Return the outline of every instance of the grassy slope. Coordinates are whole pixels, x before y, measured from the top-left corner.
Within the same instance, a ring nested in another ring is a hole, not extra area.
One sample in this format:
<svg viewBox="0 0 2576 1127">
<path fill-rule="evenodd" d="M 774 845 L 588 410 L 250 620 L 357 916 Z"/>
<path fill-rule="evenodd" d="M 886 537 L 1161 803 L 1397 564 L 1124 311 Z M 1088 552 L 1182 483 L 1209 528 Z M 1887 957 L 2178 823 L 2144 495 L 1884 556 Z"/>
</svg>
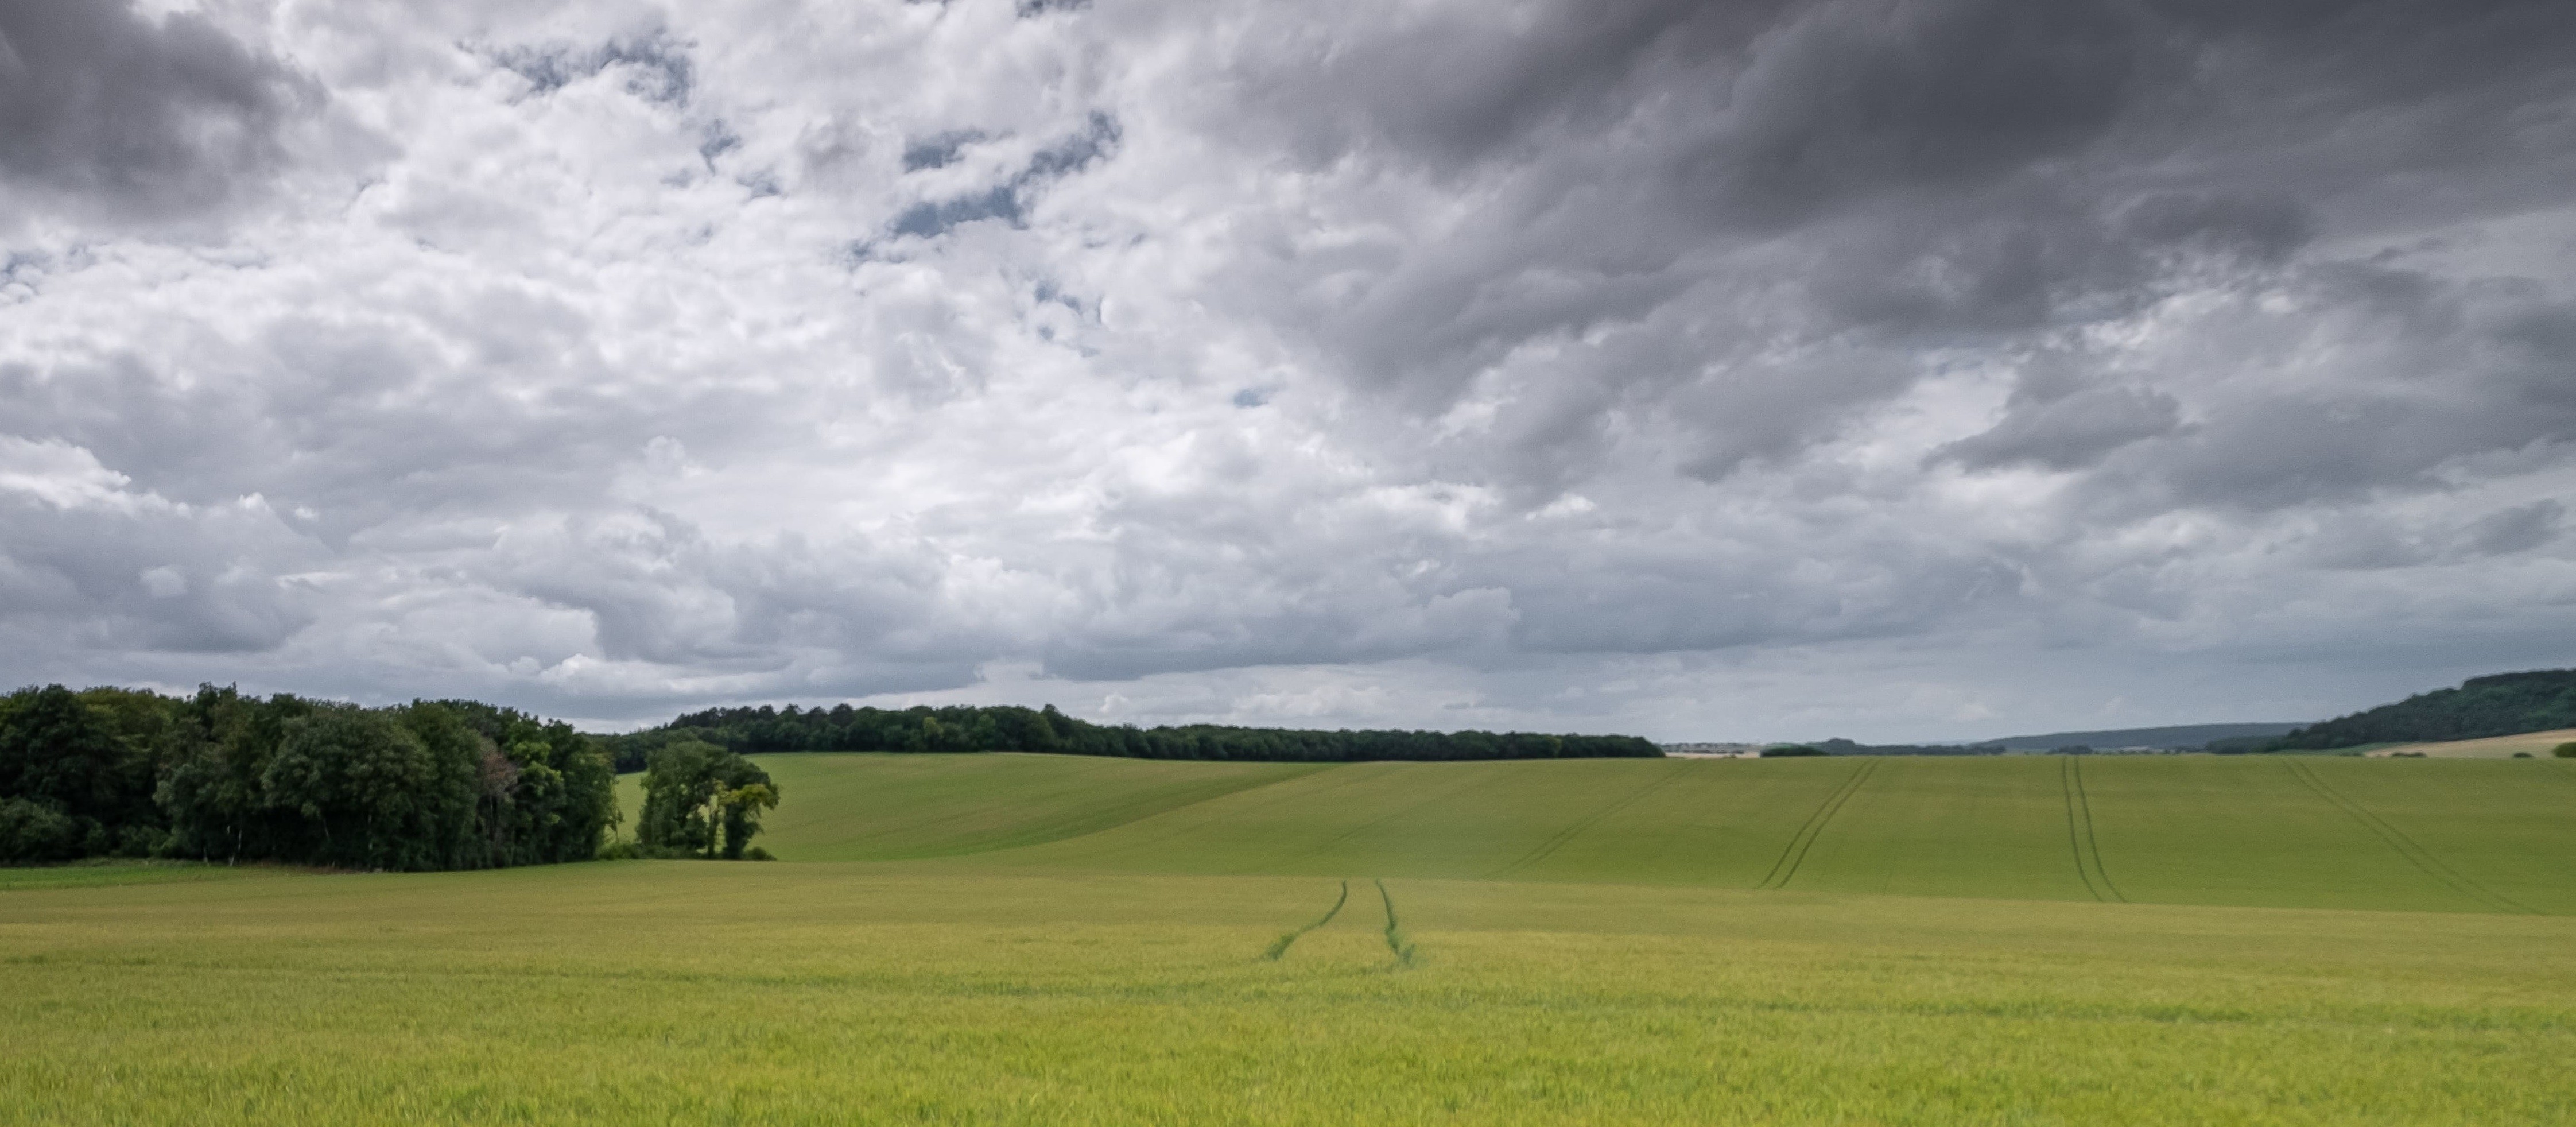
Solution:
<svg viewBox="0 0 2576 1127">
<path fill-rule="evenodd" d="M 1389 881 L 1422 961 L 1396 969 L 1373 886 L 1277 962 L 1259 956 L 1278 931 L 1313 920 L 1334 894 L 1322 878 L 970 873 L 920 865 L 646 863 L 451 874 L 354 876 L 8 893 L 0 906 L 0 1123 L 727 1122 L 1336 1123 L 1359 1122 L 2542 1122 L 2576 1114 L 2576 919 L 1933 899 L 1602 885 Z"/>
<path fill-rule="evenodd" d="M 2558 745 L 2576 741 L 2576 728 L 2546 731 L 2462 741 L 2373 745 L 2369 750 L 2378 754 L 2417 753 L 2439 758 L 2511 758 L 2516 753 L 2525 753 L 2535 757 L 2548 757 Z"/>
<path fill-rule="evenodd" d="M 1238 791 L 1315 773 L 1320 765 L 1170 762 L 1092 757 L 993 753 L 952 755 L 796 754 L 755 757 L 781 789 L 782 805 L 765 818 L 760 844 L 785 860 L 818 861 L 907 859 L 1007 848 L 1081 835 Z M 619 797 L 629 836 L 641 801 L 640 774 L 620 778 Z"/>
<path fill-rule="evenodd" d="M 2490 762 L 2191 756 L 1638 761 L 1358 765 L 1333 769 L 1171 810 L 1089 835 L 959 860 L 964 864 L 1124 871 L 1650 883 L 1985 897 L 2420 910 L 2576 912 L 2576 886 L 2557 859 L 2575 855 L 2576 764 L 2548 761 Z"/>
<path fill-rule="evenodd" d="M 235 880 L 297 875 L 305 871 L 265 865 L 231 866 L 183 862 L 86 862 L 77 864 L 35 867 L 0 867 L 0 891 L 50 889 Z"/>
</svg>

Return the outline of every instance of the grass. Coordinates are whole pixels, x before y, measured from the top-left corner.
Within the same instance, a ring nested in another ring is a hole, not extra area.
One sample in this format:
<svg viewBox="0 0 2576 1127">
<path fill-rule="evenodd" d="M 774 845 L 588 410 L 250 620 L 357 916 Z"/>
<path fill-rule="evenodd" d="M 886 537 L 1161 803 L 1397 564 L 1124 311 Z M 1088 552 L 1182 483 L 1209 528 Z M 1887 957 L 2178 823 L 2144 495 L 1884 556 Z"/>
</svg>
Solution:
<svg viewBox="0 0 2576 1127">
<path fill-rule="evenodd" d="M 2438 758 L 2511 758 L 2518 753 L 2538 758 L 2550 757 L 2558 745 L 2576 741 L 2576 729 L 2554 730 L 2471 740 L 2425 743 L 2373 745 L 2367 752 L 2383 756 L 2392 756 L 2400 753 L 2417 754 Z"/>
<path fill-rule="evenodd" d="M 1625 883 L 1996 898 L 2483 912 L 2502 910 L 2496 895 L 2546 913 L 2576 912 L 2576 889 L 2563 860 L 2576 854 L 2576 763 L 2205 756 L 2020 757 L 1363 764 L 1304 774 L 1041 845 L 954 858 L 953 865 L 1105 871 Z M 807 856 L 800 836 L 783 832 L 767 844 L 789 860 Z"/>
<path fill-rule="evenodd" d="M 1498 882 L 1386 881 L 1415 964 L 1388 951 L 1392 922 L 1362 899 L 1275 962 L 1260 955 L 1280 927 L 1332 902 L 1334 882 L 1310 878 L 925 873 L 909 865 L 622 862 L 474 874 L 356 876 L 35 892 L 0 896 L 0 1121 L 21 1123 L 694 1122 L 1344 1123 L 1349 1122 L 2539 1122 L 2576 1115 L 2576 921 L 2530 916 L 2235 909 Z"/>
<path fill-rule="evenodd" d="M 238 867 L 174 861 L 127 862 L 93 862 L 37 867 L 0 867 L 0 892 L 24 890 L 239 880 L 291 875 L 302 871 L 258 864 Z"/>
<path fill-rule="evenodd" d="M 782 863 L 615 862 L 475 873 L 304 875 L 228 870 L 82 869 L 0 871 L 0 1123 L 2149 1123 L 2474 1123 L 2576 1119 L 2576 881 L 2565 875 L 2576 764 L 2519 761 L 2138 757 L 1352 765 L 1325 769 L 1008 757 L 770 757 L 787 796 L 765 841 Z"/>
<path fill-rule="evenodd" d="M 764 846 L 795 860 L 883 860 L 953 855 L 1026 845 L 1077 836 L 1263 784 L 1316 773 L 1321 766 L 1296 764 L 1167 762 L 1093 757 L 996 753 L 923 755 L 859 754 L 793 754 L 756 757 L 789 801 L 765 819 Z M 620 778 L 620 808 L 631 813 L 625 831 L 633 833 L 631 812 L 641 808 L 641 774 Z"/>
</svg>

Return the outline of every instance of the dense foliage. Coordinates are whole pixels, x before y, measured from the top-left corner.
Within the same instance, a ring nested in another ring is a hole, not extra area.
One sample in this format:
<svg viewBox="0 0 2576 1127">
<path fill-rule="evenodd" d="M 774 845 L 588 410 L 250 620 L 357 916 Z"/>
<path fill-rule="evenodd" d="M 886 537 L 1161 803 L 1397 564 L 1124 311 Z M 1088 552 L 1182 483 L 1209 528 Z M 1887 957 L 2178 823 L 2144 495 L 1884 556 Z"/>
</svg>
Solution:
<svg viewBox="0 0 2576 1127">
<path fill-rule="evenodd" d="M 952 751 L 1025 751 L 1153 759 L 1322 762 L 1381 760 L 1456 760 L 1660 757 L 1655 745 L 1637 737 L 1366 730 L 1319 731 L 1198 725 L 1151 728 L 1094 724 L 1069 717 L 1050 706 L 1038 711 L 1016 706 L 883 709 L 842 706 L 807 710 L 791 705 L 782 710 L 771 707 L 715 709 L 683 715 L 662 728 L 615 739 L 619 771 L 641 770 L 653 749 L 681 740 L 704 740 L 742 754 L 801 751 L 933 752 Z"/>
<path fill-rule="evenodd" d="M 0 701 L 0 862 L 54 861 L 105 855 L 272 861 L 368 869 L 415 870 L 492 867 L 590 858 L 616 815 L 610 762 L 596 742 L 563 724 L 472 701 L 423 701 L 379 710 L 282 694 L 266 699 L 208 686 L 188 699 L 111 687 L 72 692 L 57 685 L 21 690 Z"/>
<path fill-rule="evenodd" d="M 778 789 L 766 771 L 738 754 L 699 740 L 684 740 L 652 750 L 643 784 L 645 799 L 638 823 L 637 843 L 651 851 L 743 859 L 750 838 L 758 833 L 761 811 L 777 807 Z"/>
<path fill-rule="evenodd" d="M 2312 725 L 2269 742 L 2268 750 L 2320 750 L 2399 742 L 2435 742 L 2493 737 L 2576 726 L 2576 670 L 2548 670 L 2491 675 L 2469 679 L 2456 689 L 2443 689 L 2411 697 L 2406 700 Z"/>
</svg>

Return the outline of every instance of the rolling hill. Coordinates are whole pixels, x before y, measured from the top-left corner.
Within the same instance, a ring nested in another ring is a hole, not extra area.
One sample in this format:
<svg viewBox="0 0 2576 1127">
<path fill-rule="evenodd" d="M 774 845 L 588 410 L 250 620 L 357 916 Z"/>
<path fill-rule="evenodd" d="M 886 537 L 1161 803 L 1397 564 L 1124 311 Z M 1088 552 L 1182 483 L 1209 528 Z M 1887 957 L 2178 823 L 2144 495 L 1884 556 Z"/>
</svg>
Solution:
<svg viewBox="0 0 2576 1127">
<path fill-rule="evenodd" d="M 1980 743 L 2017 750 L 2050 750 L 2075 745 L 2097 748 L 2147 747 L 2196 750 L 2216 740 L 2282 736 L 2303 726 L 2294 722 L 2254 722 L 2187 725 L 2109 730 L 2075 731 L 2003 737 Z"/>
<path fill-rule="evenodd" d="M 1146 763 L 1041 756 L 801 755 L 761 757 L 785 795 L 762 842 L 785 861 L 946 858 L 941 865 L 1054 872 L 1419 878 L 1683 886 L 1998 898 L 2493 912 L 2576 913 L 2576 890 L 2560 861 L 2576 849 L 2576 763 L 2254 757 L 1692 760 L 1301 765 Z"/>
<path fill-rule="evenodd" d="M 2469 678 L 2458 687 L 2427 692 L 2401 701 L 2315 724 L 2286 735 L 2267 746 L 2274 750 L 2323 750 L 2395 743 L 2452 742 L 2576 727 L 2576 670 L 2541 670 Z"/>
</svg>

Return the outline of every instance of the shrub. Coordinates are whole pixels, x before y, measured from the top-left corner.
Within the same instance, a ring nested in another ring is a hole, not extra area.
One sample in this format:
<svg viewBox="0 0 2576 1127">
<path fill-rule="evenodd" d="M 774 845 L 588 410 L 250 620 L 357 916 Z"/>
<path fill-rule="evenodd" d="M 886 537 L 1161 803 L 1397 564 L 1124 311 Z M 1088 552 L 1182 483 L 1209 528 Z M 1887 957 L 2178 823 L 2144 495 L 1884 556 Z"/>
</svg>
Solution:
<svg viewBox="0 0 2576 1127">
<path fill-rule="evenodd" d="M 2568 742 L 2557 745 L 2552 752 L 2553 757 L 2564 759 L 2576 759 L 2576 742 Z"/>
<path fill-rule="evenodd" d="M 97 828 L 95 822 L 86 827 L 53 804 L 12 797 L 0 804 L 0 862 L 18 863 L 62 861 L 80 857 L 86 837 Z"/>
<path fill-rule="evenodd" d="M 1816 747 L 1804 745 L 1785 745 L 1763 749 L 1759 754 L 1762 758 L 1826 756 L 1828 753 Z"/>
</svg>

